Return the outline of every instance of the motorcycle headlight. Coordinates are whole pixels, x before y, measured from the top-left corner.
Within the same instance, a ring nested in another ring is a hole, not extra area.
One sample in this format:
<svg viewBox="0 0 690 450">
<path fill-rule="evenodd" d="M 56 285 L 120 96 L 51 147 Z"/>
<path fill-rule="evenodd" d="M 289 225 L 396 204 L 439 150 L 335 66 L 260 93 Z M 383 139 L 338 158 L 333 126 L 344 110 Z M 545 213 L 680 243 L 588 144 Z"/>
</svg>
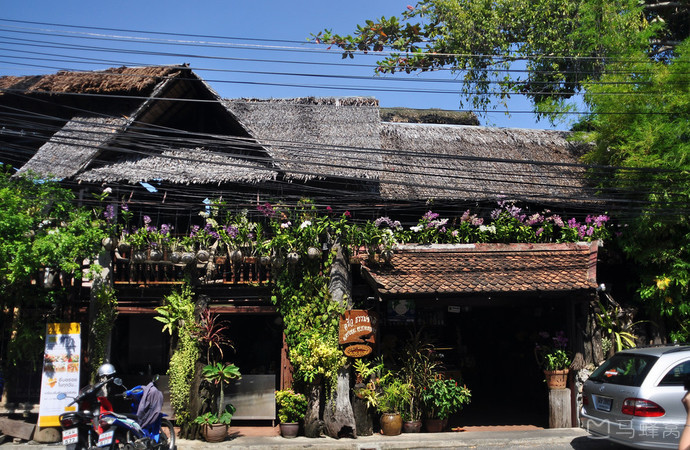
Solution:
<svg viewBox="0 0 690 450">
<path fill-rule="evenodd" d="M 114 417 L 110 416 L 104 416 L 99 419 L 99 423 L 102 428 L 107 428 L 114 423 L 116 419 Z"/>
</svg>

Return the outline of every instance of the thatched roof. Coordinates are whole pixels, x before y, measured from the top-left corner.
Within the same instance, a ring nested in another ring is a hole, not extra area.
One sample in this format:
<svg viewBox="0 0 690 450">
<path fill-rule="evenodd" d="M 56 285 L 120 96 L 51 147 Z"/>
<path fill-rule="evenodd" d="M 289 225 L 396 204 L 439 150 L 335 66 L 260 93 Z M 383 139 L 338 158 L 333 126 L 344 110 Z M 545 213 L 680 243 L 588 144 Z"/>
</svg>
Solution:
<svg viewBox="0 0 690 450">
<path fill-rule="evenodd" d="M 150 155 L 126 158 L 102 166 L 89 169 L 79 174 L 76 179 L 81 181 L 96 182 L 123 182 L 134 183 L 160 180 L 176 184 L 254 183 L 274 180 L 277 176 L 276 172 L 245 160 L 228 156 L 227 153 L 200 148 L 179 148 L 164 151 L 158 155 Z"/>
<path fill-rule="evenodd" d="M 476 115 L 470 112 L 442 110 L 433 108 L 429 109 L 421 109 L 397 107 L 391 108 L 380 108 L 380 117 L 383 122 L 412 123 L 423 123 L 463 125 L 479 125 L 479 121 Z"/>
<path fill-rule="evenodd" d="M 583 150 L 582 146 L 568 141 L 569 133 L 560 131 L 420 124 L 383 123 L 381 129 L 381 146 L 384 151 L 383 162 L 385 170 L 381 176 L 381 196 L 388 199 L 470 199 L 474 200 L 493 199 L 510 194 L 517 198 L 540 200 L 556 200 L 566 198 L 589 198 L 592 194 L 586 190 L 583 179 L 584 169 L 576 165 Z"/>
<path fill-rule="evenodd" d="M 139 100 L 127 105 L 131 112 L 74 117 L 39 150 L 23 169 L 56 176 L 94 182 L 136 182 L 158 179 L 176 183 L 254 183 L 277 179 L 304 181 L 315 179 L 340 179 L 379 182 L 377 193 L 385 200 L 492 200 L 499 196 L 538 201 L 561 201 L 590 199 L 594 196 L 584 186 L 584 169 L 577 164 L 584 147 L 569 142 L 567 132 L 420 123 L 382 122 L 378 101 L 371 98 L 308 98 L 263 100 L 245 99 L 224 100 L 186 67 L 121 68 L 91 73 L 61 73 L 38 77 L 0 77 L 0 88 L 21 88 L 27 92 L 126 93 Z M 164 118 L 194 116 L 188 108 L 193 102 L 158 101 L 165 96 L 218 100 L 218 106 L 208 116 L 228 139 L 237 136 L 244 144 L 224 146 L 225 136 L 213 144 L 182 142 L 157 143 L 150 148 L 136 133 Z M 414 120 L 445 120 L 438 111 L 428 117 L 418 110 Z M 391 120 L 402 120 L 406 115 L 397 109 Z M 137 94 L 147 90 L 145 99 L 138 99 Z M 133 147 L 145 148 L 144 152 L 131 151 Z"/>
<path fill-rule="evenodd" d="M 87 72 L 71 72 L 61 71 L 54 74 L 39 76 L 28 76 L 16 77 L 12 76 L 0 77 L 0 96 L 3 90 L 19 91 L 24 94 L 47 93 L 89 93 L 119 95 L 140 95 L 150 90 L 164 79 L 180 72 L 182 66 L 154 66 L 152 67 L 129 67 L 111 68 L 103 71 Z"/>
<path fill-rule="evenodd" d="M 273 159 L 276 167 L 285 172 L 288 179 L 307 180 L 314 178 L 337 177 L 355 177 L 367 179 L 376 179 L 381 168 L 379 133 L 380 123 L 378 101 L 371 98 L 311 98 L 276 100 L 257 100 L 253 99 L 225 100 L 226 106 L 242 125 L 268 152 Z"/>
<path fill-rule="evenodd" d="M 128 121 L 124 118 L 95 117 L 83 116 L 75 116 L 45 144 L 35 154 L 18 172 L 23 174 L 28 171 L 61 179 L 71 177 L 87 166 L 101 151 L 101 146 L 114 138 L 116 134 Z"/>
</svg>

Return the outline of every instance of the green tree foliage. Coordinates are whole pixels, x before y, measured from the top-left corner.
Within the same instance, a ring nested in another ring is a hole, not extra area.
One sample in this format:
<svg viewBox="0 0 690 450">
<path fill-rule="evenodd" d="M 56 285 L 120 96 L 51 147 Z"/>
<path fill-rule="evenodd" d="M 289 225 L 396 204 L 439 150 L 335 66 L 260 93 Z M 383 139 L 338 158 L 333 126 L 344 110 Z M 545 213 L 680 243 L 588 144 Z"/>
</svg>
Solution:
<svg viewBox="0 0 690 450">
<path fill-rule="evenodd" d="M 343 57 L 353 57 L 355 51 L 378 52 L 389 50 L 378 63 L 377 72 L 382 73 L 428 71 L 447 67 L 458 73 L 461 81 L 461 93 L 475 109 L 485 109 L 495 100 L 505 102 L 511 94 L 524 93 L 532 100 L 538 113 L 545 114 L 567 108 L 566 100 L 581 90 L 581 83 L 590 79 L 597 79 L 605 67 L 603 58 L 622 59 L 632 52 L 648 49 L 653 36 L 661 30 L 662 22 L 657 20 L 651 25 L 645 18 L 643 7 L 637 0 L 499 0 L 492 2 L 481 0 L 422 0 L 397 17 L 368 20 L 351 35 L 341 35 L 325 30 L 313 36 L 316 41 L 337 46 L 344 50 Z M 525 68 L 527 72 L 514 72 Z"/>
<path fill-rule="evenodd" d="M 630 211 L 636 215 L 621 238 L 623 248 L 640 270 L 641 285 L 638 291 L 640 297 L 653 312 L 669 319 L 671 338 L 681 340 L 690 339 L 688 287 L 690 275 L 690 222 L 687 217 L 690 203 L 690 73 L 690 38 L 676 48 L 677 57 L 668 63 L 650 61 L 643 58 L 612 64 L 601 80 L 607 84 L 585 85 L 594 113 L 583 126 L 590 131 L 580 133 L 581 138 L 589 139 L 595 147 L 587 157 L 588 162 L 614 166 L 605 180 L 601 181 L 602 189 L 614 188 L 627 193 L 631 205 L 641 205 Z M 616 94 L 611 92 L 610 85 L 615 85 Z"/>
<path fill-rule="evenodd" d="M 2 332 L 0 340 L 10 340 L 6 354 L 0 355 L 7 369 L 17 364 L 41 360 L 45 321 L 57 319 L 58 306 L 67 299 L 69 292 L 63 287 L 47 289 L 39 285 L 46 268 L 52 270 L 53 274 L 62 272 L 66 277 L 81 278 L 81 261 L 97 254 L 104 236 L 99 210 L 76 207 L 73 193 L 54 182 L 38 179 L 31 176 L 12 177 L 13 171 L 8 166 L 0 166 L 0 328 Z"/>
</svg>

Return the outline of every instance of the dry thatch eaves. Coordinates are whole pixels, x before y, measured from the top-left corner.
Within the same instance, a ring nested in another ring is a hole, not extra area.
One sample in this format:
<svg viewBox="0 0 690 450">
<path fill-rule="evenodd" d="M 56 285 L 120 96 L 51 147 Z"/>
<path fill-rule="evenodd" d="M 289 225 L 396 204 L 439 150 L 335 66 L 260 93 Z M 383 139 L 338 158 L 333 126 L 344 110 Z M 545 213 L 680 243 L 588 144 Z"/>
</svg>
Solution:
<svg viewBox="0 0 690 450">
<path fill-rule="evenodd" d="M 427 123 L 457 125 L 479 125 L 479 121 L 476 115 L 470 112 L 442 110 L 433 108 L 429 109 L 418 109 L 397 107 L 391 108 L 380 108 L 380 117 L 383 122 L 410 123 Z"/>
<path fill-rule="evenodd" d="M 381 195 L 388 199 L 468 199 L 477 200 L 494 199 L 498 196 L 509 196 L 516 199 L 560 201 L 568 199 L 587 199 L 593 196 L 584 183 L 584 167 L 577 165 L 584 149 L 582 145 L 568 141 L 569 133 L 560 131 L 418 124 L 383 123 L 381 129 L 381 145 L 384 152 L 383 161 L 385 170 L 381 177 Z"/>
<path fill-rule="evenodd" d="M 110 183 L 121 182 L 135 183 L 159 180 L 175 184 L 186 185 L 193 184 L 256 183 L 275 180 L 277 173 L 262 166 L 239 158 L 234 158 L 223 152 L 214 151 L 202 148 L 179 148 L 166 150 L 159 154 L 133 157 L 106 164 L 100 167 L 94 167 L 79 174 L 76 179 L 80 181 L 93 182 L 106 182 Z"/>
<path fill-rule="evenodd" d="M 128 121 L 124 118 L 119 118 L 84 116 L 76 116 L 51 137 L 17 173 L 31 172 L 60 179 L 72 177 L 87 166 L 101 151 L 101 147 L 114 138 L 118 132 Z"/>
<path fill-rule="evenodd" d="M 71 72 L 61 71 L 54 74 L 40 76 L 6 77 L 0 77 L 0 96 L 3 90 L 20 91 L 24 94 L 47 93 L 80 93 L 120 95 L 141 95 L 150 90 L 167 77 L 173 76 L 185 67 L 179 66 L 154 66 L 152 67 L 127 67 L 111 68 L 103 71 L 87 72 Z"/>
<path fill-rule="evenodd" d="M 378 101 L 371 98 L 309 98 L 258 100 L 253 99 L 225 100 L 225 105 L 241 124 L 267 151 L 274 161 L 274 166 L 285 173 L 285 178 L 304 181 L 316 178 L 339 177 L 356 177 L 366 179 L 376 179 L 381 169 L 379 118 Z"/>
</svg>

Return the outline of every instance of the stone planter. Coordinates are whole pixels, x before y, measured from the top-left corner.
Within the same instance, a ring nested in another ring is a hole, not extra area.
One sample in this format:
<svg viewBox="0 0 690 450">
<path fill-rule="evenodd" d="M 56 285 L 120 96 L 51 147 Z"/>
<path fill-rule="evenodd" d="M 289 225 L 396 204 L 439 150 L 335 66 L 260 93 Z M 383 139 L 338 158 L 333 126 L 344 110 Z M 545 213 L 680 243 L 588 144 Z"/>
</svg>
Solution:
<svg viewBox="0 0 690 450">
<path fill-rule="evenodd" d="M 281 436 L 285 438 L 293 438 L 297 437 L 299 429 L 299 423 L 295 422 L 289 423 L 280 423 L 279 425 Z"/>
<path fill-rule="evenodd" d="M 402 428 L 402 419 L 400 413 L 383 413 L 380 419 L 380 424 L 381 430 L 383 435 L 390 436 L 395 436 L 401 434 Z"/>
<path fill-rule="evenodd" d="M 271 265 L 271 257 L 267 255 L 263 255 L 265 256 L 261 256 L 259 260 L 261 265 L 265 267 L 267 267 Z"/>
</svg>

